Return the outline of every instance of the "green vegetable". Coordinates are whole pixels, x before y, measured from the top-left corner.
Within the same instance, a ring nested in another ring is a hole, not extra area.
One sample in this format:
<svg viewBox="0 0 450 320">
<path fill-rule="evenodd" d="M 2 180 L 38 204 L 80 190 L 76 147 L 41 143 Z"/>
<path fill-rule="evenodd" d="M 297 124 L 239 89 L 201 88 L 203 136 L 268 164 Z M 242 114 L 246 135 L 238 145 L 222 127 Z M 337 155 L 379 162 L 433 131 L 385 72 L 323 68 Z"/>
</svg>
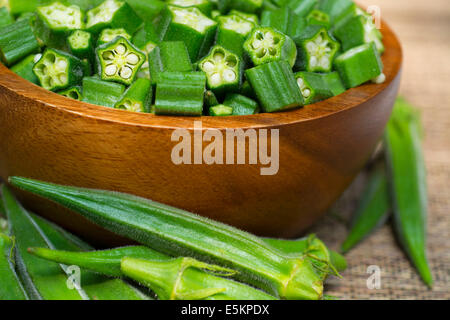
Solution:
<svg viewBox="0 0 450 320">
<path fill-rule="evenodd" d="M 162 72 L 159 77 L 156 88 L 155 103 L 154 110 L 156 115 L 174 115 L 197 116 L 201 116 L 203 109 L 203 100 L 206 82 L 206 75 L 202 72 Z"/>
<path fill-rule="evenodd" d="M 228 92 L 238 91 L 242 80 L 242 67 L 241 60 L 238 56 L 222 47 L 217 45 L 212 48 L 210 52 L 206 57 L 199 61 L 199 69 L 205 73 L 207 78 L 207 87 L 215 93 L 216 95 L 221 96 Z"/>
<path fill-rule="evenodd" d="M 35 63 L 35 59 L 41 57 L 38 55 L 32 54 L 27 57 L 18 63 L 11 67 L 11 71 L 12 71 L 21 77 L 35 84 L 39 84 L 39 80 L 33 72 L 33 68 Z"/>
<path fill-rule="evenodd" d="M 239 272 L 236 278 L 283 298 L 290 299 L 322 299 L 323 287 L 322 276 L 315 264 L 324 262 L 313 257 L 286 257 L 254 236 L 236 229 L 184 211 L 148 200 L 124 194 L 60 186 L 18 177 L 9 178 L 11 184 L 24 190 L 33 192 L 72 209 L 94 222 L 118 234 L 129 237 L 162 252 L 176 256 L 186 254 L 227 267 L 231 267 Z"/>
<path fill-rule="evenodd" d="M 148 54 L 157 46 L 160 41 L 156 31 L 154 25 L 150 23 L 147 23 L 133 35 L 132 43 L 142 51 Z"/>
<path fill-rule="evenodd" d="M 130 85 L 134 81 L 139 70 L 146 60 L 145 54 L 138 49 L 127 39 L 120 36 L 113 41 L 100 46 L 96 49 L 96 53 L 98 72 L 102 80 L 118 82 L 126 85 Z"/>
<path fill-rule="evenodd" d="M 94 104 L 113 108 L 122 95 L 125 90 L 125 86 L 121 84 L 102 80 L 96 77 L 84 77 L 83 80 L 83 88 L 82 86 L 83 97 L 82 101 Z"/>
<path fill-rule="evenodd" d="M 35 36 L 31 26 L 31 19 L 24 19 L 0 28 L 0 57 L 3 63 L 8 66 L 15 64 L 29 55 L 33 53 L 37 53 L 39 49 L 39 44 Z"/>
<path fill-rule="evenodd" d="M 352 88 L 360 85 L 378 76 L 382 73 L 383 65 L 375 45 L 374 43 L 369 43 L 351 49 L 338 56 L 335 60 L 335 68 L 339 73 L 344 84 L 348 88 Z"/>
<path fill-rule="evenodd" d="M 384 165 L 379 165 L 371 172 L 368 183 L 359 202 L 357 210 L 356 210 L 351 229 L 341 248 L 342 252 L 347 252 L 359 243 L 377 228 L 385 223 L 390 213 L 390 203 L 387 178 Z"/>
<path fill-rule="evenodd" d="M 168 6 L 163 12 L 161 18 L 158 28 L 158 34 L 160 35 L 160 39 L 167 41 L 184 41 L 187 47 L 191 61 L 196 61 L 208 52 L 214 40 L 217 24 L 217 22 L 204 15 L 200 10 L 194 7 L 185 8 L 172 6 Z"/>
<path fill-rule="evenodd" d="M 162 41 L 155 49 L 150 52 L 148 56 L 150 77 L 153 85 L 159 80 L 159 75 L 163 72 L 185 72 L 192 71 L 193 69 L 189 55 L 185 44 L 181 41 Z"/>
<path fill-rule="evenodd" d="M 303 106 L 304 102 L 303 97 L 299 89 L 292 71 L 287 62 L 283 60 L 265 64 L 246 70 L 246 75 L 258 99 L 260 105 L 265 112 L 276 112 L 291 109 L 299 106 Z"/>
<path fill-rule="evenodd" d="M 31 299 L 62 300 L 76 300 L 87 299 L 86 294 L 80 289 L 70 290 L 67 285 L 67 277 L 60 265 L 52 262 L 44 261 L 27 253 L 27 248 L 31 246 L 48 247 L 45 239 L 36 226 L 28 212 L 23 209 L 8 189 L 3 185 L 2 192 L 3 200 L 11 230 L 15 238 L 15 257 L 18 270 L 19 276 L 28 294 Z"/>
<path fill-rule="evenodd" d="M 212 116 L 231 116 L 233 112 L 233 108 L 222 104 L 221 105 L 217 105 L 210 108 L 209 109 L 209 115 Z"/>
<path fill-rule="evenodd" d="M 330 18 L 330 22 L 333 24 L 338 24 L 340 20 L 342 20 L 346 18 L 354 12 L 356 6 L 353 0 L 321 0 L 319 4 L 318 9 L 328 14 Z"/>
<path fill-rule="evenodd" d="M 84 15 L 78 6 L 66 6 L 60 2 L 55 2 L 45 6 L 41 6 L 36 9 L 37 17 L 34 29 L 37 36 L 46 46 L 58 49 L 65 50 L 67 47 L 67 38 L 73 30 L 84 29 Z"/>
<path fill-rule="evenodd" d="M 135 12 L 144 22 L 149 23 L 153 23 L 153 20 L 163 11 L 167 4 L 165 2 L 158 0 L 125 0 Z"/>
<path fill-rule="evenodd" d="M 327 99 L 345 92 L 345 88 L 337 72 L 325 73 L 298 72 L 295 75 L 297 82 L 302 94 L 305 101 L 305 105 L 317 102 L 323 100 Z"/>
<path fill-rule="evenodd" d="M 405 100 L 399 100 L 396 104 L 386 130 L 384 142 L 392 204 L 393 208 L 395 226 L 400 242 L 425 283 L 431 287 L 433 282 L 432 276 L 426 256 L 426 237 L 427 203 L 426 174 L 421 143 L 421 132 L 420 119 L 416 111 Z"/>
<path fill-rule="evenodd" d="M 259 112 L 259 106 L 257 102 L 245 96 L 238 94 L 227 94 L 223 104 L 232 108 L 232 115 L 250 115 L 255 114 Z"/>
<path fill-rule="evenodd" d="M 301 17 L 305 17 L 317 6 L 319 1 L 317 0 L 290 0 L 287 5 L 293 12 L 295 14 Z"/>
<path fill-rule="evenodd" d="M 113 28 L 111 29 L 121 28 L 125 29 L 130 34 L 134 34 L 142 25 L 143 21 L 130 6 L 127 2 L 118 0 L 105 0 L 103 3 L 87 12 L 87 18 L 86 27 L 88 32 L 97 33 L 106 28 Z"/>
<path fill-rule="evenodd" d="M 285 6 L 281 8 L 276 10 L 266 10 L 262 12 L 261 17 L 261 21 L 260 25 L 263 27 L 270 27 L 282 33 L 287 34 L 291 21 L 292 11 L 289 7 Z"/>
<path fill-rule="evenodd" d="M 14 269 L 13 261 L 12 263 L 11 260 L 13 253 L 12 248 L 14 244 L 14 239 L 11 238 L 0 232 L 0 296 L 0 300 L 27 300 L 27 295 Z"/>
<path fill-rule="evenodd" d="M 82 92 L 82 88 L 79 86 L 75 86 L 65 90 L 57 92 L 59 94 L 64 96 L 75 100 L 82 101 L 83 97 Z"/>
<path fill-rule="evenodd" d="M 232 15 L 236 15 L 249 21 L 253 23 L 254 25 L 258 25 L 259 23 L 259 19 L 258 15 L 250 13 L 243 12 L 238 10 L 232 9 L 229 13 L 230 17 Z"/>
<path fill-rule="evenodd" d="M 138 112 L 150 113 L 150 108 L 152 101 L 152 93 L 151 84 L 150 80 L 146 79 L 137 79 L 124 93 L 119 99 L 115 106 L 116 109 L 120 109 L 129 111 Z"/>
<path fill-rule="evenodd" d="M 236 272 L 232 270 L 204 263 L 191 258 L 178 258 L 167 261 L 151 261 L 126 257 L 122 259 L 121 266 L 122 272 L 129 277 L 147 286 L 153 290 L 161 300 L 273 300 L 276 298 L 246 285 L 222 277 L 232 275 Z"/>
<path fill-rule="evenodd" d="M 218 0 L 218 9 L 223 13 L 225 13 L 233 9 L 244 12 L 249 13 L 255 13 L 259 11 L 262 7 L 263 1 L 261 0 Z"/>
<path fill-rule="evenodd" d="M 328 33 L 325 27 L 318 25 L 308 25 L 294 40 L 298 47 L 298 57 L 295 66 L 296 70 L 304 70 L 310 72 L 331 72 L 333 65 L 333 61 L 339 50 L 340 46 L 338 42 L 333 40 Z"/>
<path fill-rule="evenodd" d="M 9 11 L 6 7 L 1 7 L 0 10 L 0 28 L 11 24 L 14 23 L 14 20 Z"/>
<path fill-rule="evenodd" d="M 194 7 L 200 10 L 203 14 L 207 16 L 211 16 L 212 9 L 213 7 L 213 3 L 209 0 L 167 0 L 168 4 L 175 6 L 182 7 Z"/>
<path fill-rule="evenodd" d="M 74 30 L 71 34 L 67 39 L 67 44 L 69 49 L 72 54 L 80 59 L 87 59 L 90 63 L 94 63 L 94 42 L 92 34 L 86 31 L 80 30 Z"/>
<path fill-rule="evenodd" d="M 244 50 L 255 66 L 270 62 L 284 60 L 288 61 L 291 67 L 294 65 L 297 57 L 297 50 L 295 44 L 291 38 L 269 27 L 262 27 L 254 29 L 244 44 Z"/>
<path fill-rule="evenodd" d="M 219 45 L 241 57 L 243 56 L 243 46 L 245 41 L 252 30 L 256 26 L 252 22 L 244 18 L 237 15 L 231 15 L 227 16 L 219 16 L 217 19 L 218 25 L 216 37 L 216 45 Z"/>
<path fill-rule="evenodd" d="M 33 71 L 39 80 L 40 85 L 44 88 L 51 91 L 57 91 L 65 89 L 80 83 L 85 73 L 85 64 L 80 59 L 65 52 L 59 50 L 47 48 L 40 58 L 33 67 Z"/>
<path fill-rule="evenodd" d="M 132 40 L 132 35 L 128 34 L 126 30 L 122 28 L 118 28 L 114 29 L 106 28 L 107 29 L 103 29 L 98 37 L 97 42 L 97 46 L 100 46 L 114 40 L 119 36 L 124 38 L 128 40 Z"/>
<path fill-rule="evenodd" d="M 330 29 L 330 20 L 329 16 L 325 12 L 315 9 L 314 9 L 307 15 L 306 19 L 308 24 L 311 25 L 318 25 L 323 26 L 328 29 Z"/>
</svg>

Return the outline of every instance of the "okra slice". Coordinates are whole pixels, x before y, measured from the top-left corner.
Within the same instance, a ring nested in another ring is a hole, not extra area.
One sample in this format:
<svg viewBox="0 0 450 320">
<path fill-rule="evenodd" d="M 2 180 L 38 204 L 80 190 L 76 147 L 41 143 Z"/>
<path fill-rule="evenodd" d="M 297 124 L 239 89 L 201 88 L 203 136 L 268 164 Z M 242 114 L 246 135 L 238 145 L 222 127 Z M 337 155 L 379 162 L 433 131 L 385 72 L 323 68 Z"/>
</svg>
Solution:
<svg viewBox="0 0 450 320">
<path fill-rule="evenodd" d="M 100 46 L 96 49 L 96 53 L 98 72 L 102 80 L 113 81 L 129 85 L 134 81 L 137 73 L 146 60 L 145 54 L 138 49 L 128 40 L 119 36 L 113 41 Z"/>
<path fill-rule="evenodd" d="M 351 16 L 357 7 L 353 0 L 321 0 L 318 6 L 318 9 L 328 14 L 329 15 L 331 24 L 337 24 L 341 21 Z"/>
<path fill-rule="evenodd" d="M 332 39 L 325 27 L 317 25 L 310 25 L 305 28 L 301 34 L 294 39 L 294 40 L 298 47 L 298 57 L 295 66 L 295 70 L 305 70 L 311 72 L 331 72 L 333 65 L 333 61 L 339 50 L 340 46 L 338 42 Z"/>
<path fill-rule="evenodd" d="M 0 28 L 11 24 L 14 23 L 14 20 L 9 11 L 6 7 L 0 7 Z"/>
<path fill-rule="evenodd" d="M 127 33 L 125 29 L 121 28 L 114 29 L 106 28 L 107 29 L 103 29 L 98 37 L 97 42 L 97 46 L 100 46 L 106 43 L 110 42 L 114 40 L 119 36 L 131 41 L 132 37 L 131 35 Z"/>
<path fill-rule="evenodd" d="M 134 34 L 142 25 L 143 21 L 131 7 L 127 2 L 118 0 L 105 0 L 103 3 L 87 12 L 87 21 L 86 26 L 87 30 L 94 33 L 98 33 L 105 28 L 123 28 L 130 34 Z"/>
<path fill-rule="evenodd" d="M 167 5 L 167 3 L 159 0 L 126 0 L 126 1 L 139 17 L 146 23 L 152 23 L 155 18 L 157 18 Z"/>
<path fill-rule="evenodd" d="M 283 60 L 275 61 L 246 70 L 246 76 L 252 87 L 264 112 L 276 112 L 303 106 L 304 100 L 302 95 L 298 87 L 293 73 L 287 61 Z"/>
<path fill-rule="evenodd" d="M 80 83 L 86 71 L 86 65 L 78 58 L 65 52 L 54 49 L 47 48 L 40 59 L 33 68 L 33 71 L 39 80 L 41 86 L 46 89 L 52 91 L 57 91 L 62 90 Z"/>
<path fill-rule="evenodd" d="M 80 101 L 82 101 L 83 97 L 82 94 L 82 90 L 81 86 L 75 86 L 59 92 L 57 93 L 59 94 L 69 98 Z"/>
<path fill-rule="evenodd" d="M 209 115 L 212 116 L 231 116 L 233 112 L 233 108 L 222 104 L 221 105 L 217 105 L 209 108 Z"/>
<path fill-rule="evenodd" d="M 35 32 L 37 36 L 46 46 L 59 49 L 67 49 L 67 38 L 72 31 L 84 28 L 84 15 L 80 8 L 74 5 L 68 6 L 65 5 L 60 2 L 55 2 L 45 6 L 41 6 L 36 9 L 37 17 L 35 27 Z"/>
<path fill-rule="evenodd" d="M 344 84 L 348 88 L 352 88 L 360 85 L 372 79 L 377 77 L 382 73 L 383 67 L 381 59 L 374 43 L 372 41 L 371 43 L 352 48 L 337 57 L 334 64 L 342 79 Z"/>
<path fill-rule="evenodd" d="M 258 25 L 259 23 L 259 19 L 258 15 L 250 13 L 243 12 L 238 10 L 232 9 L 229 13 L 229 15 L 236 15 L 246 20 L 251 22 L 255 25 Z"/>
<path fill-rule="evenodd" d="M 164 72 L 160 74 L 156 89 L 154 111 L 156 115 L 173 115 L 196 116 L 201 116 L 203 109 L 203 103 L 206 81 L 206 75 L 202 72 Z"/>
<path fill-rule="evenodd" d="M 158 44 L 160 42 L 155 28 L 152 23 L 147 23 L 133 35 L 132 43 L 142 51 L 148 55 Z"/>
<path fill-rule="evenodd" d="M 94 63 L 94 42 L 92 34 L 89 32 L 81 30 L 74 30 L 71 34 L 67 39 L 67 43 L 70 51 L 72 54 L 80 59 L 87 59 L 90 63 Z"/>
<path fill-rule="evenodd" d="M 27 57 L 18 63 L 11 67 L 11 71 L 12 71 L 21 77 L 35 84 L 39 84 L 39 80 L 33 72 L 33 68 L 35 64 L 35 59 L 40 59 L 40 54 L 34 55 L 36 54 L 32 54 Z"/>
<path fill-rule="evenodd" d="M 209 108 L 220 104 L 215 94 L 210 90 L 206 90 L 204 94 L 204 104 L 205 108 L 204 111 L 209 111 Z"/>
<path fill-rule="evenodd" d="M 245 41 L 252 30 L 255 26 L 253 23 L 237 15 L 230 15 L 228 16 L 221 16 L 217 18 L 218 24 L 216 38 L 216 44 L 220 45 L 226 49 L 231 51 L 239 56 L 243 56 L 243 46 Z"/>
<path fill-rule="evenodd" d="M 113 82 L 104 81 L 96 77 L 85 77 L 83 80 L 82 93 L 83 91 L 83 97 L 82 101 L 89 103 L 107 107 L 113 108 L 125 90 L 125 86 L 121 84 Z"/>
<path fill-rule="evenodd" d="M 211 1 L 207 0 L 167 0 L 168 4 L 180 7 L 193 7 L 198 8 L 201 12 L 207 16 L 211 16 L 211 13 L 213 8 L 213 4 Z"/>
<path fill-rule="evenodd" d="M 156 84 L 159 78 L 159 74 L 163 72 L 184 72 L 193 71 L 193 69 L 189 55 L 185 43 L 181 41 L 162 41 L 154 50 L 149 53 L 148 58 L 150 77 L 152 84 Z"/>
<path fill-rule="evenodd" d="M 305 104 L 309 104 L 323 100 L 327 99 L 345 92 L 345 88 L 337 72 L 325 73 L 298 72 L 295 75 L 298 85 L 301 91 L 305 101 Z"/>
<path fill-rule="evenodd" d="M 5 65 L 10 66 L 31 54 L 39 52 L 39 44 L 34 34 L 31 24 L 31 18 L 27 18 L 6 26 L 0 29 L 0 56 Z"/>
<path fill-rule="evenodd" d="M 149 113 L 152 100 L 152 95 L 151 84 L 150 80 L 146 79 L 137 79 L 124 93 L 119 99 L 117 103 L 116 103 L 114 108 L 128 111 L 137 112 Z"/>
<path fill-rule="evenodd" d="M 305 17 L 315 8 L 316 8 L 320 1 L 316 0 L 289 0 L 287 4 L 290 9 L 291 9 L 293 13 L 301 17 Z"/>
<path fill-rule="evenodd" d="M 286 6 L 276 10 L 264 10 L 261 15 L 261 21 L 260 25 L 263 27 L 270 27 L 282 33 L 287 34 L 288 29 L 291 21 L 291 8 Z"/>
<path fill-rule="evenodd" d="M 297 56 L 297 49 L 293 40 L 289 37 L 269 27 L 260 27 L 254 29 L 244 44 L 244 50 L 255 66 L 274 61 L 287 60 L 291 67 L 294 66 Z"/>
<path fill-rule="evenodd" d="M 259 112 L 259 106 L 257 102 L 245 96 L 238 94 L 227 94 L 223 104 L 232 108 L 233 110 L 232 115 L 238 116 L 239 115 L 250 115 L 255 114 Z"/>
<path fill-rule="evenodd" d="M 249 13 L 254 13 L 259 12 L 263 5 L 263 0 L 218 0 L 218 8 L 222 13 L 226 13 L 231 10 L 233 9 L 244 12 Z"/>
<path fill-rule="evenodd" d="M 207 87 L 217 95 L 221 95 L 226 92 L 231 92 L 239 90 L 242 78 L 242 66 L 240 58 L 235 54 L 218 45 L 212 48 L 209 55 L 207 56 L 199 62 L 199 69 L 205 73 L 207 78 Z"/>
<path fill-rule="evenodd" d="M 215 31 L 216 33 L 217 22 L 204 15 L 200 10 L 194 7 L 185 8 L 172 6 L 168 6 L 163 12 L 158 29 L 158 33 L 161 39 L 167 41 L 184 41 L 187 47 L 191 61 L 196 61 L 206 54 L 214 41 Z"/>
<path fill-rule="evenodd" d="M 327 13 L 324 12 L 316 9 L 314 9 L 307 15 L 306 19 L 308 24 L 311 25 L 319 25 L 323 26 L 328 29 L 330 29 L 331 25 L 330 23 L 330 19 Z"/>
</svg>

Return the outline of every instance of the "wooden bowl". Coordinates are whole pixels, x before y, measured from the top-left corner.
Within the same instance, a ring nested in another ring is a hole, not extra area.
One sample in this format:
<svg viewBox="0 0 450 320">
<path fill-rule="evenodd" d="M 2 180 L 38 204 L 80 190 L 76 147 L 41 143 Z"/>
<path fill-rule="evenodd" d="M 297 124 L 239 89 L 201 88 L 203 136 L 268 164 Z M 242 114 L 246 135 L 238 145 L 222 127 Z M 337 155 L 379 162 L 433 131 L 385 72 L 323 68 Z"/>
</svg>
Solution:
<svg viewBox="0 0 450 320">
<path fill-rule="evenodd" d="M 326 212 L 349 185 L 368 160 L 382 134 L 398 91 L 401 71 L 402 53 L 399 41 L 388 26 L 383 23 L 382 28 L 386 50 L 383 58 L 386 81 L 382 84 L 367 84 L 330 99 L 292 111 L 271 114 L 231 117 L 169 117 L 133 113 L 77 102 L 47 91 L 24 80 L 0 64 L 0 176 L 5 180 L 13 174 L 63 184 L 127 192 L 185 209 L 264 236 L 292 237 L 298 235 Z M 175 165 L 171 159 L 171 152 L 176 143 L 170 140 L 174 129 L 183 128 L 193 133 L 194 121 L 202 121 L 203 131 L 212 127 L 224 133 L 226 128 L 241 129 L 279 129 L 279 172 L 275 175 L 260 175 L 261 165 L 209 165 L 205 164 Z M 27 207 L 75 232 L 103 243 L 111 243 L 110 235 L 89 224 L 79 216 L 28 194 L 16 192 L 20 199 Z"/>
</svg>

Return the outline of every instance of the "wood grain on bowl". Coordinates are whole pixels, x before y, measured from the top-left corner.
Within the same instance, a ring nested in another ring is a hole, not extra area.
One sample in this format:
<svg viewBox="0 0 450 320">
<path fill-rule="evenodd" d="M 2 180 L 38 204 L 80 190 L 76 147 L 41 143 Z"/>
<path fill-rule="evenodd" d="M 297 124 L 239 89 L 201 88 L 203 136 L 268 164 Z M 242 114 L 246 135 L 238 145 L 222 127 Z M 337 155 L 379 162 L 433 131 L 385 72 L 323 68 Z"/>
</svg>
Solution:
<svg viewBox="0 0 450 320">
<path fill-rule="evenodd" d="M 399 41 L 388 26 L 383 23 L 382 28 L 386 50 L 383 59 L 386 82 L 382 84 L 367 84 L 350 90 L 336 97 L 299 109 L 281 113 L 231 117 L 167 117 L 133 113 L 77 102 L 47 91 L 24 80 L 0 64 L 0 176 L 5 180 L 13 174 L 63 184 L 120 191 L 134 194 L 189 210 L 261 235 L 287 237 L 297 236 L 322 215 L 347 187 L 366 162 L 381 136 L 395 100 L 400 80 L 402 57 Z M 276 175 L 264 176 L 260 174 L 261 165 L 175 165 L 171 159 L 171 152 L 176 142 L 171 141 L 172 129 L 183 128 L 193 133 L 194 121 L 202 120 L 203 131 L 212 127 L 224 132 L 226 128 L 243 129 L 279 129 L 279 170 Z M 109 242 L 105 235 L 78 216 L 27 194 L 17 192 L 26 206 L 76 232 L 103 242 Z"/>
</svg>

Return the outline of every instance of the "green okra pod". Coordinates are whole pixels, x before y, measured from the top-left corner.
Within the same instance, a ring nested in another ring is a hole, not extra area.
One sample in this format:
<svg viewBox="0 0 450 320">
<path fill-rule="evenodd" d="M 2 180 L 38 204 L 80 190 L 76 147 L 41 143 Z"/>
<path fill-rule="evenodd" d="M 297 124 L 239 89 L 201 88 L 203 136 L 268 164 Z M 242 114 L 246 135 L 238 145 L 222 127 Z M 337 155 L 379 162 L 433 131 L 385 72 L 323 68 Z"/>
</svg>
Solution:
<svg viewBox="0 0 450 320">
<path fill-rule="evenodd" d="M 36 76 L 33 71 L 33 68 L 35 64 L 35 60 L 40 58 L 40 54 L 33 54 L 28 56 L 21 61 L 14 65 L 10 68 L 11 70 L 12 71 L 21 77 L 35 84 L 39 84 L 39 80 Z"/>
<path fill-rule="evenodd" d="M 394 216 L 394 224 L 400 241 L 404 249 L 426 284 L 431 287 L 433 283 L 433 279 L 426 255 L 427 196 L 426 173 L 421 142 L 421 131 L 420 118 L 416 110 L 411 107 L 405 100 L 399 99 L 396 103 L 391 118 L 388 123 L 384 138 L 384 144 L 391 197 Z"/>
<path fill-rule="evenodd" d="M 141 78 L 136 80 L 123 94 L 115 105 L 115 108 L 129 111 L 136 112 L 150 113 L 150 109 L 153 95 L 150 80 Z"/>
<path fill-rule="evenodd" d="M 64 96 L 75 100 L 82 101 L 83 99 L 82 90 L 81 86 L 76 86 L 57 92 L 57 93 Z"/>
<path fill-rule="evenodd" d="M 245 73 L 248 80 L 254 90 L 262 109 L 266 112 L 274 112 L 286 110 L 298 107 L 304 105 L 304 100 L 296 82 L 294 75 L 287 61 L 282 60 L 272 62 L 255 67 L 251 69 L 247 69 Z"/>
<path fill-rule="evenodd" d="M 83 96 L 82 101 L 89 103 L 107 107 L 113 108 L 122 95 L 125 90 L 125 86 L 121 84 L 113 82 L 104 81 L 96 77 L 84 77 L 82 83 L 82 90 Z"/>
<path fill-rule="evenodd" d="M 232 94 L 227 94 L 224 101 L 224 105 L 228 106 L 232 108 L 232 115 L 250 115 L 258 113 L 260 108 L 257 102 L 245 96 L 238 94 L 230 93 Z"/>
<path fill-rule="evenodd" d="M 9 11 L 6 7 L 0 7 L 0 28 L 11 24 L 14 23 L 14 20 Z"/>
<path fill-rule="evenodd" d="M 105 44 L 114 40 L 119 36 L 124 38 L 130 41 L 133 37 L 123 28 L 115 28 L 117 29 L 106 28 L 101 31 L 97 39 L 97 47 Z"/>
<path fill-rule="evenodd" d="M 338 24 L 340 20 L 344 20 L 354 13 L 355 8 L 356 10 L 356 5 L 353 0 L 321 0 L 318 6 L 318 9 L 328 14 L 331 24 Z"/>
<path fill-rule="evenodd" d="M 129 237 L 164 253 L 176 256 L 186 255 L 212 262 L 227 268 L 232 268 L 239 272 L 235 278 L 253 285 L 281 298 L 292 299 L 321 299 L 323 294 L 323 269 L 316 264 L 324 261 L 309 256 L 301 257 L 287 257 L 271 247 L 255 236 L 223 224 L 172 207 L 134 196 L 117 193 L 61 186 L 19 177 L 11 177 L 9 180 L 11 184 L 24 190 L 30 191 L 68 207 L 94 222 L 118 234 Z"/>
<path fill-rule="evenodd" d="M 354 216 L 351 229 L 341 248 L 342 252 L 347 252 L 359 243 L 377 228 L 383 225 L 388 219 L 391 209 L 389 196 L 388 183 L 384 166 L 380 164 L 370 173 L 369 181 L 360 200 Z"/>
<path fill-rule="evenodd" d="M 248 13 L 244 12 L 234 9 L 233 9 L 227 14 L 232 15 L 236 15 L 248 21 L 252 22 L 255 26 L 259 24 L 259 18 L 257 14 Z"/>
<path fill-rule="evenodd" d="M 174 6 L 183 7 L 194 7 L 198 9 L 205 15 L 209 17 L 211 14 L 213 8 L 213 4 L 212 1 L 208 0 L 167 0 L 167 3 Z"/>
<path fill-rule="evenodd" d="M 282 33 L 287 34 L 291 20 L 292 12 L 290 8 L 285 6 L 276 10 L 266 10 L 262 12 L 261 17 L 261 21 L 260 25 L 263 27 L 270 27 Z"/>
<path fill-rule="evenodd" d="M 315 9 L 308 14 L 306 18 L 307 24 L 312 25 L 319 25 L 323 26 L 327 29 L 330 29 L 331 23 L 330 25 L 330 20 L 329 16 L 325 12 Z"/>
<path fill-rule="evenodd" d="M 233 108 L 222 104 L 221 104 L 209 108 L 209 115 L 212 116 L 231 116 L 233 112 Z"/>
<path fill-rule="evenodd" d="M 89 32 L 81 30 L 74 30 L 67 39 L 67 45 L 69 50 L 72 54 L 80 59 L 87 59 L 90 63 L 94 63 L 94 44 L 93 35 Z"/>
<path fill-rule="evenodd" d="M 240 16 L 236 15 L 230 15 L 226 16 L 219 16 L 217 19 L 218 24 L 216 38 L 216 45 L 219 45 L 241 57 L 243 56 L 243 46 L 245 41 L 252 30 L 255 26 L 254 23 Z"/>
<path fill-rule="evenodd" d="M 323 100 L 327 99 L 345 92 L 345 88 L 337 72 L 325 73 L 299 72 L 295 74 L 297 82 L 305 101 L 305 105 L 317 102 Z"/>
</svg>

